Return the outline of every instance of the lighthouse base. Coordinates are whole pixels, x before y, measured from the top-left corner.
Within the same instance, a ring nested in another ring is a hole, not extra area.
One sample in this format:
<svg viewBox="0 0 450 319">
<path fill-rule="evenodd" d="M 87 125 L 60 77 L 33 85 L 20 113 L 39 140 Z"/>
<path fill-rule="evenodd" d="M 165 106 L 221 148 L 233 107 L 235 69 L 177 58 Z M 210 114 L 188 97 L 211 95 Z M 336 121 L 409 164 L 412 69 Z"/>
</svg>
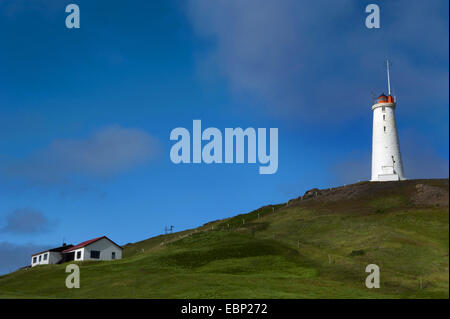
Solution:
<svg viewBox="0 0 450 319">
<path fill-rule="evenodd" d="M 400 179 L 399 175 L 397 174 L 379 174 L 377 177 L 377 179 L 373 179 L 370 181 L 382 181 L 380 182 L 387 181 L 399 181 Z"/>
</svg>

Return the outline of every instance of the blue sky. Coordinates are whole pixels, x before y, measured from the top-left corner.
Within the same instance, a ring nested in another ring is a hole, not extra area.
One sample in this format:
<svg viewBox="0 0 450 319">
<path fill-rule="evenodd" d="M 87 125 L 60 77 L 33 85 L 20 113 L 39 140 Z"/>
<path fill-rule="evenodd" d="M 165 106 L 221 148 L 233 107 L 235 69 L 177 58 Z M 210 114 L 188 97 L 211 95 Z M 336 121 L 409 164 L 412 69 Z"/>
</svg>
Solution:
<svg viewBox="0 0 450 319">
<path fill-rule="evenodd" d="M 372 96 L 386 91 L 385 58 L 392 60 L 392 85 L 398 98 L 397 121 L 406 178 L 448 177 L 449 150 L 448 43 L 448 1 L 270 1 L 199 1 L 112 1 L 0 0 L 0 255 L 0 274 L 29 263 L 28 254 L 43 247 L 56 246 L 64 240 L 73 244 L 105 234 L 121 245 L 161 234 L 167 224 L 180 230 L 252 210 L 266 204 L 284 202 L 314 187 L 329 187 L 368 179 L 370 175 Z M 256 164 L 174 165 L 169 158 L 171 130 L 179 126 L 192 130 L 193 119 L 200 119 L 204 128 L 246 127 L 279 129 L 279 169 L 275 175 L 259 175 Z M 381 29 L 366 29 L 365 6 L 376 2 L 381 8 Z M 78 3 L 81 13 L 81 29 L 65 28 L 65 5 Z"/>
</svg>

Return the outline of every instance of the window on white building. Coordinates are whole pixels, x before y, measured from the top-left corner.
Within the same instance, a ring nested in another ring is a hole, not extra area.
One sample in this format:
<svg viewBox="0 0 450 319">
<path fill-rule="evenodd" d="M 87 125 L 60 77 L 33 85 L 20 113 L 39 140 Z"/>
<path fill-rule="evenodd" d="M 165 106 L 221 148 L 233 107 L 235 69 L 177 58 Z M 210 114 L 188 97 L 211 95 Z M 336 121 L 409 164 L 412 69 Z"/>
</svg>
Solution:
<svg viewBox="0 0 450 319">
<path fill-rule="evenodd" d="M 386 115 L 383 115 L 383 119 L 385 122 L 386 118 Z"/>
<path fill-rule="evenodd" d="M 386 126 L 384 126 L 384 132 L 386 132 Z"/>
<path fill-rule="evenodd" d="M 48 253 L 44 254 L 44 255 L 43 259 L 46 260 L 47 260 L 48 256 Z"/>
<path fill-rule="evenodd" d="M 36 263 L 37 261 L 37 257 L 33 257 L 33 263 Z"/>
<path fill-rule="evenodd" d="M 42 259 L 42 255 L 39 255 L 39 263 Z"/>
<path fill-rule="evenodd" d="M 113 259 L 113 261 L 116 257 L 116 253 L 114 252 L 112 252 L 111 259 Z"/>
<path fill-rule="evenodd" d="M 76 258 L 77 259 L 81 259 L 81 251 L 77 251 Z"/>
<path fill-rule="evenodd" d="M 100 257 L 100 251 L 98 251 L 92 250 L 90 253 L 90 258 L 95 259 L 99 259 Z"/>
</svg>

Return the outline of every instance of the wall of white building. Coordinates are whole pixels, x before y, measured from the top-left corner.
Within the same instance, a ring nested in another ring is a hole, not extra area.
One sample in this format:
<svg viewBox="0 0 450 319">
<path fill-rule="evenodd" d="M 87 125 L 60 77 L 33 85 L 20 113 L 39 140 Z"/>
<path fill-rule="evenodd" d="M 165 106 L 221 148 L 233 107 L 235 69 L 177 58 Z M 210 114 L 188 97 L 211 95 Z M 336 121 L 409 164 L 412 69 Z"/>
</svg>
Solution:
<svg viewBox="0 0 450 319">
<path fill-rule="evenodd" d="M 59 262 L 62 258 L 62 254 L 59 252 L 53 252 L 47 251 L 31 257 L 31 266 L 33 267 L 38 265 L 55 264 Z"/>
<path fill-rule="evenodd" d="M 82 248 L 75 250 L 74 260 L 78 261 L 79 260 L 113 260 L 112 256 L 115 252 L 115 259 L 122 259 L 122 249 L 118 247 L 106 238 L 103 238 L 99 240 Z M 96 258 L 91 258 L 91 251 L 99 251 L 100 255 L 98 259 Z M 78 256 L 78 252 L 80 252 L 80 257 Z"/>
<path fill-rule="evenodd" d="M 74 250 L 74 260 L 76 261 L 80 261 L 84 260 L 84 247 L 79 249 Z"/>
<path fill-rule="evenodd" d="M 49 263 L 48 261 L 49 251 L 42 253 L 38 255 L 32 256 L 32 261 L 31 266 L 33 267 L 39 265 L 47 264 Z"/>
<path fill-rule="evenodd" d="M 55 264 L 62 260 L 62 253 L 60 252 L 49 252 L 49 264 Z"/>
</svg>

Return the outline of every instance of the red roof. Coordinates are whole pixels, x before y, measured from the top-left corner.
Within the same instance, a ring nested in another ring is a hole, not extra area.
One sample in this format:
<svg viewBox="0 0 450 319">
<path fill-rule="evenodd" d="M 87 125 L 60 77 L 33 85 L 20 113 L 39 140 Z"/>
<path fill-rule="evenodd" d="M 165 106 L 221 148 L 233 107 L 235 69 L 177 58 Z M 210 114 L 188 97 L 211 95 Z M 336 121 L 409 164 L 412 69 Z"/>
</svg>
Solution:
<svg viewBox="0 0 450 319">
<path fill-rule="evenodd" d="M 105 236 L 101 236 L 101 237 L 96 238 L 86 241 L 83 242 L 70 248 L 63 251 L 63 253 L 65 253 L 81 248 L 91 244 L 101 239 L 105 238 L 112 242 L 112 243 L 120 248 L 122 248 L 121 247 Z"/>
</svg>

